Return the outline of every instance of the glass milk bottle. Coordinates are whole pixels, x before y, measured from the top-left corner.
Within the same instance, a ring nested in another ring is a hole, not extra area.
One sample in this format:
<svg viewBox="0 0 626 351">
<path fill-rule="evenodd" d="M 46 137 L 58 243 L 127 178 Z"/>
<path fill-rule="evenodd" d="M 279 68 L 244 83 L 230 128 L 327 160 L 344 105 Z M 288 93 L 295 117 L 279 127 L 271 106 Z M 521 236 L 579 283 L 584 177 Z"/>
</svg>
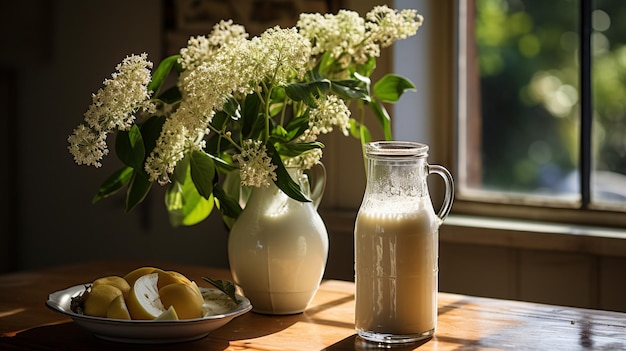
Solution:
<svg viewBox="0 0 626 351">
<path fill-rule="evenodd" d="M 435 332 L 437 317 L 438 268 L 438 229 L 449 212 L 453 201 L 453 180 L 448 170 L 441 166 L 427 164 L 428 145 L 423 144 L 397 141 L 367 142 L 365 149 L 367 164 L 367 185 L 355 225 L 355 274 L 356 292 L 355 327 L 359 336 L 365 340 L 382 343 L 405 343 L 417 341 L 432 336 Z M 427 176 L 433 173 L 440 175 L 445 181 L 445 197 L 439 213 L 434 212 L 427 185 Z"/>
</svg>

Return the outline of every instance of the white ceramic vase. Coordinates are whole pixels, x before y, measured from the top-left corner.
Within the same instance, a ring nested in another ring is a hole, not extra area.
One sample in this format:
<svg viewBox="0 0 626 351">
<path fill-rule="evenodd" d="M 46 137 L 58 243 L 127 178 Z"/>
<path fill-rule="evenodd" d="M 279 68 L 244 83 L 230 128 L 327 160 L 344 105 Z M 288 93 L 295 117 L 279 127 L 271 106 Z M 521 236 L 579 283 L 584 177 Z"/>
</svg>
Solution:
<svg viewBox="0 0 626 351">
<path fill-rule="evenodd" d="M 314 202 L 301 202 L 291 199 L 274 184 L 265 188 L 253 188 L 245 207 L 230 231 L 228 245 L 228 253 L 231 272 L 236 283 L 251 302 L 254 312 L 266 314 L 284 315 L 303 312 L 313 297 L 319 286 L 325 269 L 328 253 L 328 236 L 326 228 L 316 209 L 323 191 L 326 176 L 324 172 L 318 181 L 322 181 L 321 192 L 319 185 L 312 195 Z M 309 187 L 308 177 L 297 168 L 289 168 L 289 173 L 307 195 Z"/>
</svg>

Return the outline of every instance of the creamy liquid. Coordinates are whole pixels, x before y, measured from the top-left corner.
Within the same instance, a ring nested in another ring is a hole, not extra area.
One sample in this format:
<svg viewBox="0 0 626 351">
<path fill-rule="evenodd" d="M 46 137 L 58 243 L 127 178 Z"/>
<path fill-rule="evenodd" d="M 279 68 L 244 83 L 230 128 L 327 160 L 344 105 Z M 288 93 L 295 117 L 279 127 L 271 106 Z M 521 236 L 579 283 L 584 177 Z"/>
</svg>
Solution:
<svg viewBox="0 0 626 351">
<path fill-rule="evenodd" d="M 438 227 L 432 218 L 436 218 L 435 214 L 426 210 L 413 213 L 383 212 L 363 210 L 358 214 L 355 227 L 356 315 L 356 329 L 368 332 L 399 335 L 421 334 L 435 329 L 437 315 Z"/>
</svg>

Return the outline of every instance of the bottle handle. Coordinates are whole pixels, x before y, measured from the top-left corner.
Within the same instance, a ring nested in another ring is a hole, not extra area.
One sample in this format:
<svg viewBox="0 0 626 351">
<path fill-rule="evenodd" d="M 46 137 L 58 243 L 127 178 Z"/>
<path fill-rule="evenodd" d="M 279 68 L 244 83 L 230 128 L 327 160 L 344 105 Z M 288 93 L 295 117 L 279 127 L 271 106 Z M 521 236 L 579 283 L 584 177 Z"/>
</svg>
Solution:
<svg viewBox="0 0 626 351">
<path fill-rule="evenodd" d="M 440 165 L 432 165 L 428 164 L 428 174 L 436 174 L 440 176 L 444 181 L 445 185 L 445 189 L 444 200 L 440 209 L 437 215 L 442 222 L 446 218 L 449 213 L 451 209 L 454 197 L 454 182 L 452 177 L 449 171 L 444 167 Z"/>
</svg>

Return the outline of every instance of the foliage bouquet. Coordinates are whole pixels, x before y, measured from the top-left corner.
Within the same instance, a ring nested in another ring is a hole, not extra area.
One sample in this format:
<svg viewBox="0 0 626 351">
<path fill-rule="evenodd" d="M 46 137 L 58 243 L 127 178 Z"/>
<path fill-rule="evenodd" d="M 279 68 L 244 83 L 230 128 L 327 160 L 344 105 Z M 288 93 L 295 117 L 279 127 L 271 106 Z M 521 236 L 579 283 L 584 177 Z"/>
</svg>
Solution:
<svg viewBox="0 0 626 351">
<path fill-rule="evenodd" d="M 103 183 L 94 198 L 95 202 L 126 188 L 125 211 L 130 211 L 144 200 L 154 183 L 167 187 L 165 201 L 172 225 L 191 225 L 202 222 L 217 206 L 228 225 L 243 211 L 238 202 L 238 189 L 224 187 L 223 176 L 237 172 L 242 186 L 266 186 L 273 182 L 290 197 L 300 201 L 309 201 L 287 172 L 286 166 L 310 167 L 321 159 L 323 146 L 316 138 L 336 128 L 365 142 L 371 138 L 363 120 L 363 107 L 370 107 L 381 124 L 387 139 L 391 138 L 389 116 L 383 104 L 396 102 L 405 91 L 414 88 L 413 84 L 401 76 L 388 74 L 372 85 L 370 78 L 382 48 L 416 33 L 423 19 L 415 10 L 396 10 L 379 5 L 362 17 L 354 11 L 342 10 L 335 14 L 302 14 L 294 28 L 271 27 L 259 36 L 249 39 L 244 27 L 225 20 L 216 24 L 209 35 L 192 37 L 178 54 L 166 58 L 154 69 L 146 54 L 126 56 L 100 90 L 92 96 L 93 103 L 85 113 L 84 120 L 68 138 L 70 152 L 76 163 L 100 167 L 102 158 L 108 154 L 107 140 L 108 134 L 115 134 L 114 151 L 124 165 Z M 353 116 L 349 105 L 353 102 L 360 106 L 358 116 Z M 167 88 L 166 80 L 175 74 L 176 84 Z"/>
</svg>

